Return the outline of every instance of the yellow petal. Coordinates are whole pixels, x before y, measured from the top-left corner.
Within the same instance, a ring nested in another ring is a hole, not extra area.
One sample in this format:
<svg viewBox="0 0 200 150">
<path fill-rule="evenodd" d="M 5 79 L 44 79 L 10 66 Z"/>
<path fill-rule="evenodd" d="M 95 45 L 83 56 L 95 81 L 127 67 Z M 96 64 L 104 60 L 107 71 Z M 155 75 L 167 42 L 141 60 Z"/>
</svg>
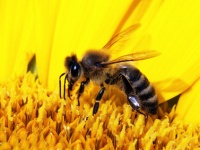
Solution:
<svg viewBox="0 0 200 150">
<path fill-rule="evenodd" d="M 27 1 L 18 2 L 8 1 L 1 1 L 0 12 L 0 21 L 1 19 L 0 28 L 0 34 L 1 32 L 0 41 L 0 48 L 1 52 L 0 67 L 1 68 L 0 81 L 3 81 L 12 75 L 19 75 L 23 73 L 24 74 L 27 70 L 28 63 L 33 55 L 34 54 L 33 27 L 34 20 L 33 19 L 32 3 Z"/>
<path fill-rule="evenodd" d="M 43 83 L 48 85 L 48 87 L 53 88 L 58 85 L 58 79 L 59 75 L 65 71 L 64 64 L 64 59 L 72 53 L 77 53 L 78 58 L 81 58 L 84 53 L 87 49 L 101 49 L 111 37 L 122 29 L 124 25 L 129 26 L 139 21 L 144 15 L 137 15 L 137 13 L 143 14 L 144 10 L 144 5 L 147 9 L 150 3 L 151 2 L 143 1 L 145 2 L 135 1 L 133 2 L 128 0 L 124 1 L 91 1 L 87 3 L 81 1 L 77 2 L 73 1 L 74 2 L 62 2 L 58 1 L 53 3 L 48 1 L 44 1 L 35 3 L 36 11 L 36 31 L 37 39 L 36 37 L 37 49 L 37 62 L 40 79 Z M 130 22 L 126 25 L 125 24 L 131 15 Z"/>
<path fill-rule="evenodd" d="M 199 80 L 195 82 L 193 86 L 183 93 L 182 94 L 179 100 L 176 110 L 176 116 L 177 114 L 176 121 L 178 121 L 183 120 L 187 122 L 194 123 L 199 123 L 200 121 L 200 116 L 197 114 L 199 114 L 200 98 L 199 90 L 200 88 L 200 80 Z"/>
<path fill-rule="evenodd" d="M 164 1 L 159 10 L 155 15 L 148 27 L 146 28 L 145 33 L 150 35 L 151 43 L 150 49 L 154 49 L 162 53 L 160 56 L 141 62 L 138 66 L 147 76 L 153 83 L 159 93 L 160 102 L 167 100 L 181 93 L 191 86 L 198 79 L 200 75 L 200 66 L 199 62 L 200 58 L 200 36 L 199 31 L 200 21 L 200 11 L 199 7 L 200 5 L 200 1 L 192 1 L 188 2 L 184 1 Z"/>
</svg>

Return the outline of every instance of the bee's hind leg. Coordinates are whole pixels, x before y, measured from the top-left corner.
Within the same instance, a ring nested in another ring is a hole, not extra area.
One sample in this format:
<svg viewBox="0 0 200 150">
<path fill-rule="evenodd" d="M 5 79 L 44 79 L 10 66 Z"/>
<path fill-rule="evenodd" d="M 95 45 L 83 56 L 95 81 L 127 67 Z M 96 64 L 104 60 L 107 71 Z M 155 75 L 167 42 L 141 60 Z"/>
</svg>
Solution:
<svg viewBox="0 0 200 150">
<path fill-rule="evenodd" d="M 129 95 L 127 96 L 128 100 L 129 103 L 133 109 L 134 110 L 135 110 L 139 113 L 143 115 L 144 115 L 145 119 L 147 118 L 147 115 L 140 111 L 140 106 L 135 96 L 133 95 Z"/>
<path fill-rule="evenodd" d="M 81 82 L 78 93 L 78 99 L 77 97 L 78 101 L 78 106 L 80 106 L 80 101 L 79 100 L 80 96 L 84 91 L 85 84 L 86 85 L 89 83 L 90 79 L 88 77 L 85 81 Z"/>
<path fill-rule="evenodd" d="M 147 118 L 147 115 L 140 111 L 140 103 L 138 101 L 139 98 L 138 97 L 135 93 L 135 92 L 128 80 L 125 76 L 126 75 L 122 75 L 122 79 L 124 86 L 125 94 L 126 92 L 127 98 L 129 103 L 133 109 L 134 110 L 135 110 L 139 113 L 143 115 L 144 115 L 145 118 Z"/>
</svg>

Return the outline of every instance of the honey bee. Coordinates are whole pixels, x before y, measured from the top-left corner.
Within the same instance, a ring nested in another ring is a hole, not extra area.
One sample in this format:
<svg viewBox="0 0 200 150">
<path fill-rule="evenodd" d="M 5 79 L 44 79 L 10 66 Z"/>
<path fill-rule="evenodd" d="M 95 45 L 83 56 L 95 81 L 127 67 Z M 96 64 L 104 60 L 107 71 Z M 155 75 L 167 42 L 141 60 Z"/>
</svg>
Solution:
<svg viewBox="0 0 200 150">
<path fill-rule="evenodd" d="M 128 62 L 142 60 L 157 56 L 159 54 L 157 51 L 151 50 L 142 52 L 138 52 L 122 56 L 112 60 L 110 60 L 110 54 L 108 54 L 108 50 L 112 47 L 117 43 L 123 40 L 127 35 L 136 30 L 139 26 L 139 24 L 135 24 L 126 29 L 115 36 L 100 50 L 88 50 L 83 57 L 81 61 L 78 61 L 76 55 L 66 57 L 65 62 L 65 66 L 67 70 L 67 73 L 62 73 L 59 78 L 60 96 L 61 98 L 61 77 L 65 75 L 64 84 L 64 99 L 66 96 L 65 92 L 66 88 L 66 79 L 68 82 L 68 96 L 70 99 L 70 92 L 72 89 L 74 84 L 79 78 L 84 77 L 85 79 L 80 85 L 78 93 L 78 105 L 80 105 L 79 99 L 80 95 L 84 92 L 84 87 L 88 84 L 90 80 L 99 85 L 101 88 L 96 97 L 95 102 L 93 109 L 93 115 L 97 113 L 99 107 L 99 103 L 104 93 L 105 89 L 105 84 L 110 85 L 115 85 L 124 92 L 131 107 L 138 112 L 146 116 L 143 112 L 144 110 L 147 114 L 149 113 L 153 115 L 157 113 L 158 103 L 157 96 L 155 90 L 148 80 L 146 76 L 140 72 L 141 71 Z"/>
</svg>

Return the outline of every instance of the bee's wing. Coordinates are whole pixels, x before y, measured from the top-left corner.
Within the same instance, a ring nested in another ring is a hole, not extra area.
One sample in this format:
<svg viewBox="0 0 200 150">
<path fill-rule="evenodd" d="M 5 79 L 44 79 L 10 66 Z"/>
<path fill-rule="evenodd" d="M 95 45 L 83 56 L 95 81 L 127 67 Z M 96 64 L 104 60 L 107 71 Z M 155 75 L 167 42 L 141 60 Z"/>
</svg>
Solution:
<svg viewBox="0 0 200 150">
<path fill-rule="evenodd" d="M 159 55 L 160 53 L 154 50 L 150 50 L 148 51 L 138 52 L 126 55 L 116 58 L 116 59 L 105 62 L 100 63 L 103 65 L 108 65 L 116 63 L 131 61 L 135 61 L 142 60 L 154 57 Z"/>
<path fill-rule="evenodd" d="M 141 24 L 135 24 L 127 28 L 118 34 L 116 35 L 108 41 L 108 43 L 102 48 L 106 50 L 110 49 L 108 50 L 112 49 L 112 47 L 116 46 L 116 43 L 118 43 L 118 44 L 123 41 L 126 41 L 130 34 L 134 32 L 140 25 Z"/>
</svg>

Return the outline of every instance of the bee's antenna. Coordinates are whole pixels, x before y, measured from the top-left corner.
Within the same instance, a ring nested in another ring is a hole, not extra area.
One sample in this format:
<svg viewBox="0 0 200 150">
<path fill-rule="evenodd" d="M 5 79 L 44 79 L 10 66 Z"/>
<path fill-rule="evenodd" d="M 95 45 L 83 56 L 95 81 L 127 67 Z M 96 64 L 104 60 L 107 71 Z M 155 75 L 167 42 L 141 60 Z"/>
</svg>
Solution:
<svg viewBox="0 0 200 150">
<path fill-rule="evenodd" d="M 66 91 L 65 93 L 66 87 L 66 82 L 68 74 L 66 74 L 64 80 L 64 99 L 66 99 L 65 94 L 66 96 Z M 69 95 L 69 87 L 68 89 L 68 93 Z M 70 95 L 67 96 L 71 97 L 70 96 Z"/>
<path fill-rule="evenodd" d="M 65 73 L 62 73 L 59 78 L 59 87 L 60 99 L 62 97 L 61 94 L 61 78 L 64 74 L 65 76 Z"/>
</svg>

